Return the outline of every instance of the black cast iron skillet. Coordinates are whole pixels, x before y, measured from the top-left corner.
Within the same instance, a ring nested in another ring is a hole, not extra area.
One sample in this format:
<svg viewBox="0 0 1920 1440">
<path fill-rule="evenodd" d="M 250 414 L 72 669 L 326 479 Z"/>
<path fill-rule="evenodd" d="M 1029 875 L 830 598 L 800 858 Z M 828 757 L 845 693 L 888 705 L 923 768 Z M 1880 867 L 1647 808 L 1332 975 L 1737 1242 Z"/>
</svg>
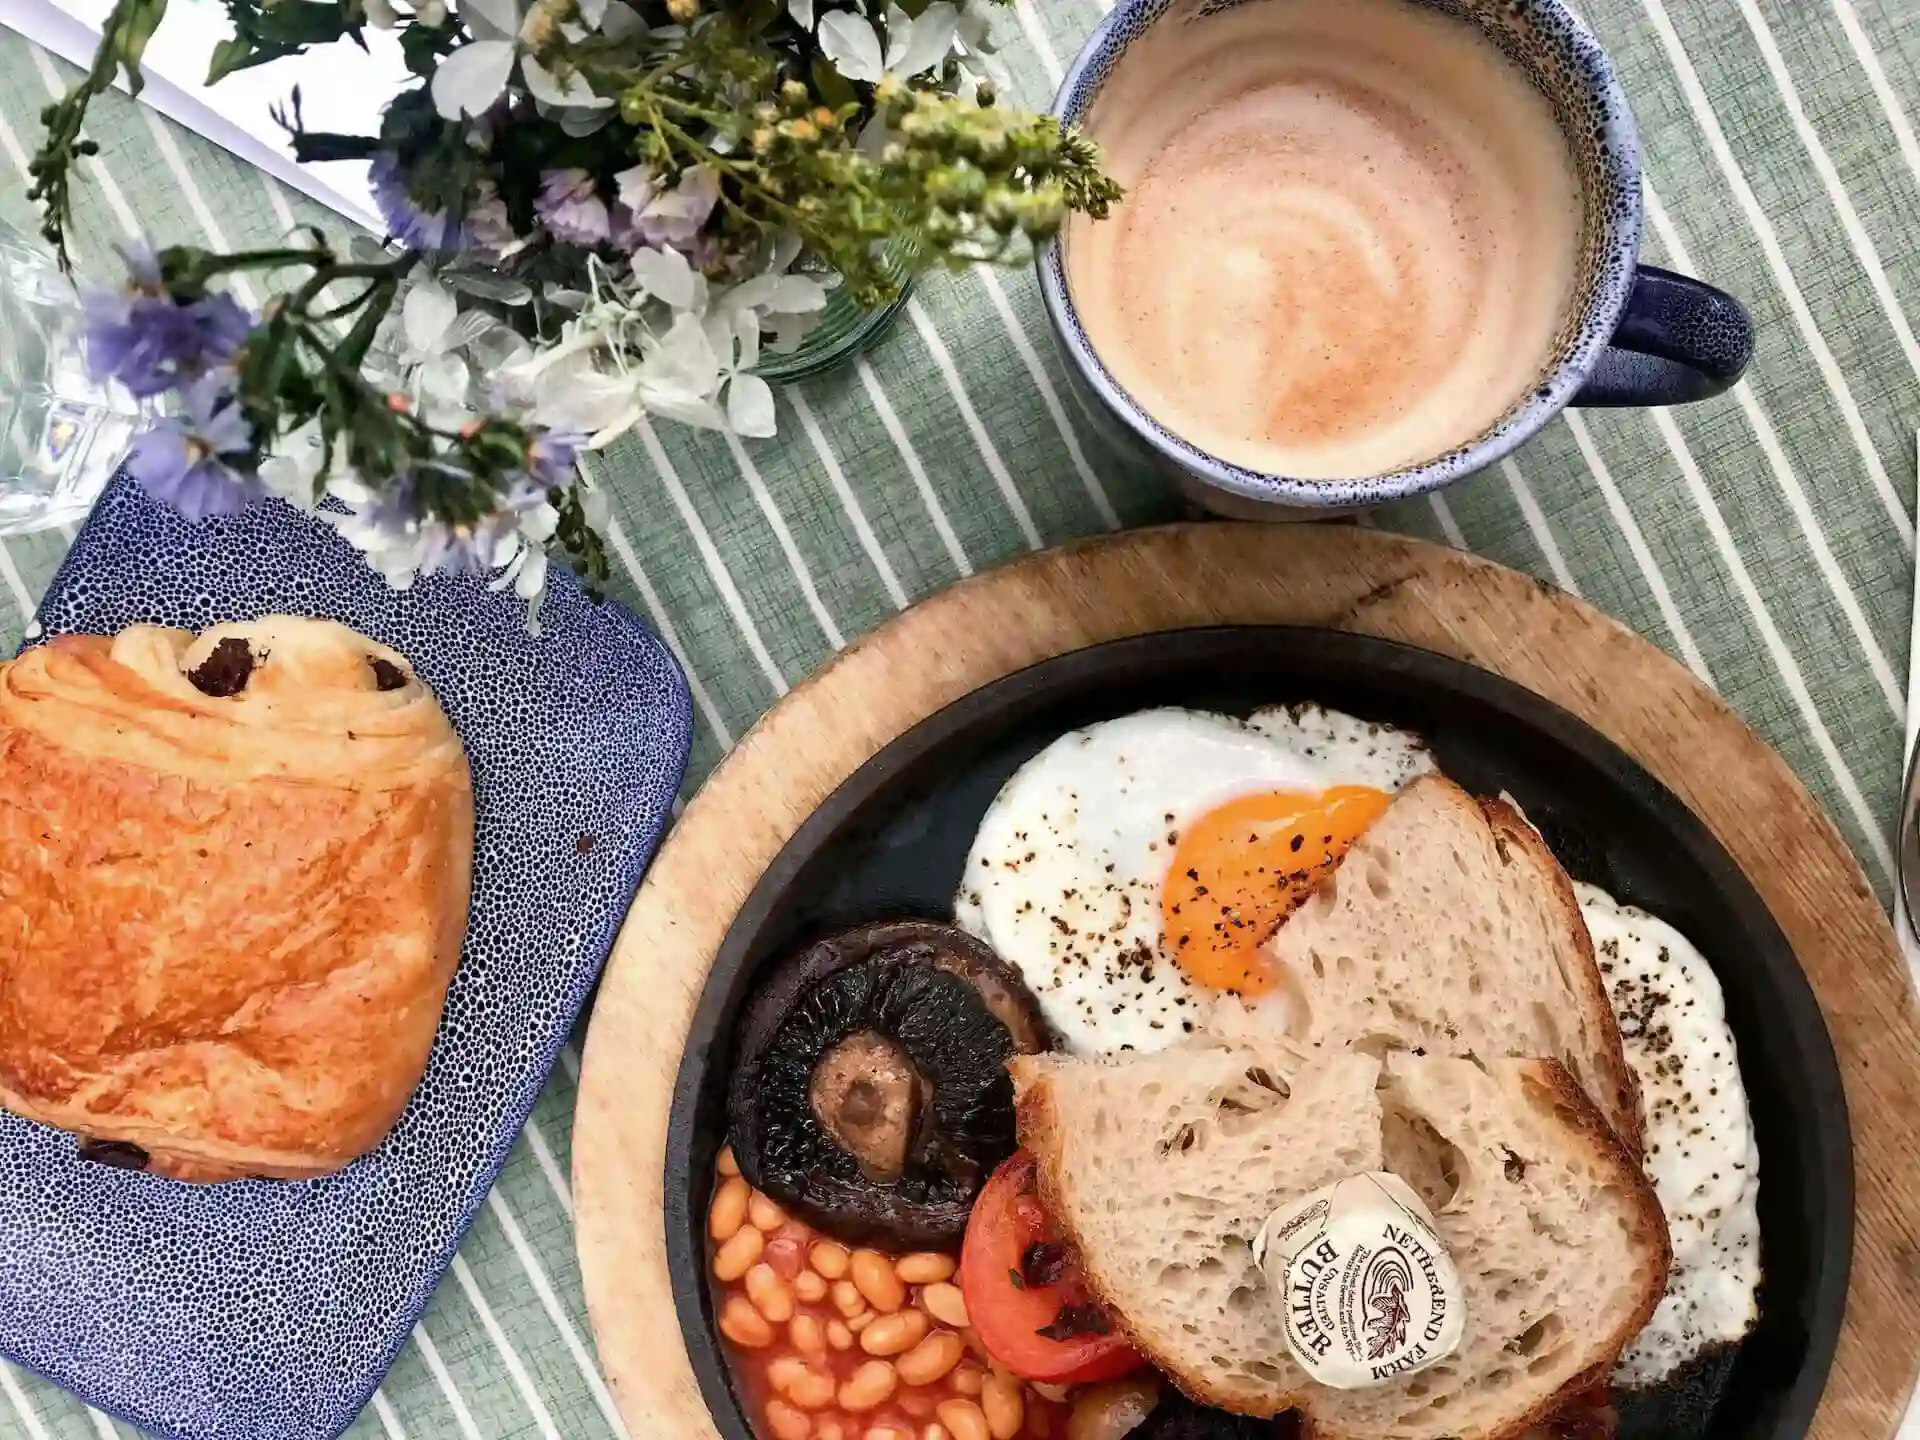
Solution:
<svg viewBox="0 0 1920 1440">
<path fill-rule="evenodd" d="M 915 915 L 947 919 L 977 822 L 1015 768 L 1065 731 L 1136 710 L 1171 705 L 1238 713 L 1287 701 L 1312 701 L 1424 733 L 1445 772 L 1475 794 L 1512 794 L 1570 872 L 1670 921 L 1701 948 L 1721 981 L 1758 1136 L 1764 1281 L 1761 1324 L 1740 1346 L 1695 1368 L 1678 1387 L 1622 1406 L 1623 1435 L 1799 1440 L 1811 1422 L 1842 1321 L 1852 1239 L 1853 1177 L 1847 1112 L 1834 1054 L 1808 982 L 1759 896 L 1703 824 L 1669 791 L 1607 738 L 1552 703 L 1499 677 L 1435 653 L 1334 631 L 1249 626 L 1167 632 L 1092 647 L 1039 664 L 965 696 L 901 736 L 848 779 L 793 836 L 750 895 L 721 946 L 693 1021 L 670 1116 L 665 1184 L 668 1257 L 676 1304 L 694 1369 L 724 1440 L 754 1440 L 728 1379 L 704 1268 L 703 1221 L 721 1143 L 734 1021 L 759 969 L 824 931 L 880 917 Z"/>
</svg>

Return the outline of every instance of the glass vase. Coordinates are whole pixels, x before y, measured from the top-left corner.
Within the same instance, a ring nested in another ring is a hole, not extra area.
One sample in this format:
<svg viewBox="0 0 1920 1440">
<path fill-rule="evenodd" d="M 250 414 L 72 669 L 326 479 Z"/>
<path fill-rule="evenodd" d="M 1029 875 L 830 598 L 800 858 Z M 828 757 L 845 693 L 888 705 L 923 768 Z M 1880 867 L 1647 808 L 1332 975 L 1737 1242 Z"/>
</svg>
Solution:
<svg viewBox="0 0 1920 1440">
<path fill-rule="evenodd" d="M 71 281 L 37 243 L 0 222 L 0 536 L 51 528 L 83 519 L 149 417 L 121 387 L 96 385 L 88 376 L 83 349 L 85 311 Z"/>
<path fill-rule="evenodd" d="M 878 308 L 865 308 L 853 300 L 843 285 L 830 290 L 824 312 L 794 350 L 783 353 L 763 351 L 754 373 L 773 384 L 789 383 L 827 373 L 850 362 L 881 340 L 910 297 L 915 275 L 907 258 L 910 253 L 904 243 L 895 241 L 887 250 L 886 265 L 900 287 L 894 299 Z M 804 258 L 795 268 L 802 273 L 823 273 L 818 267 L 810 271 Z"/>
</svg>

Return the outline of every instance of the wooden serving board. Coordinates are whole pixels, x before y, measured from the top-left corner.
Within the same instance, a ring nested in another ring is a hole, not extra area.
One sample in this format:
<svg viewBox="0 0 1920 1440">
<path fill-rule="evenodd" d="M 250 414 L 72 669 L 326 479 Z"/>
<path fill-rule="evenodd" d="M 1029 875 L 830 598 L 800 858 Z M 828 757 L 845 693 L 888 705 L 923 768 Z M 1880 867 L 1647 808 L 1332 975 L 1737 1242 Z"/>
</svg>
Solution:
<svg viewBox="0 0 1920 1440">
<path fill-rule="evenodd" d="M 818 804 L 883 746 L 954 699 L 1026 666 L 1094 643 L 1156 631 L 1242 622 L 1321 626 L 1407 642 L 1495 671 L 1581 716 L 1637 758 L 1703 818 L 1756 885 L 1810 976 L 1842 1064 L 1855 1141 L 1859 1216 L 1848 1310 L 1832 1375 L 1812 1432 L 1819 1440 L 1887 1440 L 1901 1423 L 1920 1357 L 1920 1022 L 1889 921 L 1839 834 L 1786 764 L 1711 691 L 1655 646 L 1579 600 L 1482 559 L 1420 541 L 1347 526 L 1201 523 L 1128 533 L 1029 556 L 945 590 L 859 640 L 765 715 L 689 805 L 638 894 L 603 981 L 585 1052 L 573 1148 L 580 1256 L 599 1355 L 635 1437 L 711 1437 L 715 1432 L 684 1352 L 664 1257 L 663 1160 L 670 1100 L 688 1026 L 713 956 L 761 872 Z"/>
</svg>

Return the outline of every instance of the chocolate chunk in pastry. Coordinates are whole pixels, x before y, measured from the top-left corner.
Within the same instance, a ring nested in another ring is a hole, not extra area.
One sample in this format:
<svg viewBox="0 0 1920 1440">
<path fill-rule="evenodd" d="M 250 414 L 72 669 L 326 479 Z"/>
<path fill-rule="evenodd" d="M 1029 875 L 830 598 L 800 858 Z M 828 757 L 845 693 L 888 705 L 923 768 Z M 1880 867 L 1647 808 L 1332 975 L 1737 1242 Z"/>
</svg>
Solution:
<svg viewBox="0 0 1920 1440">
<path fill-rule="evenodd" d="M 234 636 L 220 641 L 204 661 L 189 673 L 188 678 L 197 689 L 210 697 L 225 698 L 240 694 L 245 690 L 255 662 L 251 646 L 244 640 Z"/>
<path fill-rule="evenodd" d="M 77 1152 L 80 1159 L 114 1168 L 142 1171 L 148 1167 L 150 1156 L 142 1147 L 127 1142 L 111 1140 L 86 1140 L 81 1143 Z"/>
<path fill-rule="evenodd" d="M 85 1136 L 84 1157 L 179 1179 L 302 1178 L 334 1171 L 377 1144 L 398 1117 L 423 1071 L 465 931 L 473 854 L 473 801 L 466 755 L 435 697 L 400 655 L 334 623 L 272 616 L 201 633 L 136 626 L 114 637 L 61 636 L 0 666 L 0 1109 Z"/>
</svg>

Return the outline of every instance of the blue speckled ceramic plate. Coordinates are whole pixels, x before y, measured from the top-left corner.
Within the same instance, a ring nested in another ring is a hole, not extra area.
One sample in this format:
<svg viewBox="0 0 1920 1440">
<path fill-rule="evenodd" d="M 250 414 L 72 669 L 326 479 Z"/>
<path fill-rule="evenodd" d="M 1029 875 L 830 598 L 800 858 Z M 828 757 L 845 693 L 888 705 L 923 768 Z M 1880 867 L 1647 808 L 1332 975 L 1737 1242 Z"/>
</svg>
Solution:
<svg viewBox="0 0 1920 1440">
<path fill-rule="evenodd" d="M 332 617 L 402 651 L 438 694 L 470 754 L 478 817 L 470 931 L 424 1080 L 386 1142 L 342 1173 L 316 1181 L 195 1187 L 78 1161 L 73 1137 L 0 1114 L 0 1352 L 144 1430 L 184 1440 L 306 1440 L 338 1434 L 363 1405 L 403 1343 L 507 1155 L 605 958 L 667 819 L 689 750 L 691 714 L 686 683 L 666 648 L 623 608 L 592 603 L 570 576 L 556 574 L 539 639 L 526 634 L 524 605 L 471 579 L 427 578 L 406 594 L 392 592 L 327 527 L 275 502 L 231 520 L 190 527 L 122 477 L 105 494 L 45 596 L 40 619 L 47 632 L 111 633 L 138 621 L 193 627 L 274 612 Z"/>
</svg>

